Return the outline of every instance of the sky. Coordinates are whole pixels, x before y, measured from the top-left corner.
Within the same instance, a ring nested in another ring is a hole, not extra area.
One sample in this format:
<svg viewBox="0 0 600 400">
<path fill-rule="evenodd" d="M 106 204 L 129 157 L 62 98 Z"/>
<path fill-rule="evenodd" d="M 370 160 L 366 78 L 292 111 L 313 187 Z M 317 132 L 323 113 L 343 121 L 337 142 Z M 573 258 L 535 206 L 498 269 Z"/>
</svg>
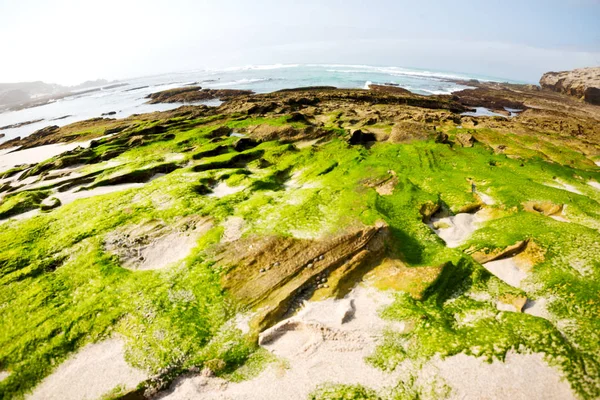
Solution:
<svg viewBox="0 0 600 400">
<path fill-rule="evenodd" d="M 600 65 L 600 0 L 453 0 L 342 0 L 101 0 L 0 0 L 0 82 L 42 81 L 71 85 L 94 79 L 121 79 L 170 72 L 260 64 L 289 63 L 359 64 L 421 68 L 452 72 L 473 73 L 536 83 L 544 72 Z"/>
</svg>

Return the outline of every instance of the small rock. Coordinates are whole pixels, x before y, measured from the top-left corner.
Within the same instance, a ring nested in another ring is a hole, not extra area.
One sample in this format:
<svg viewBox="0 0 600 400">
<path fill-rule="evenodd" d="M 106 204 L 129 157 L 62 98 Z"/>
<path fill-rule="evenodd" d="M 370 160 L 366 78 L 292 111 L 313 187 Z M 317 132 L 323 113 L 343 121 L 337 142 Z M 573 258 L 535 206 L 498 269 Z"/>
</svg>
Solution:
<svg viewBox="0 0 600 400">
<path fill-rule="evenodd" d="M 275 262 L 271 265 L 273 265 L 273 267 L 277 267 L 281 264 L 279 262 Z"/>
<path fill-rule="evenodd" d="M 324 255 L 320 255 L 318 258 L 318 260 L 323 260 L 324 259 Z"/>
<path fill-rule="evenodd" d="M 308 269 L 309 268 L 311 268 L 315 265 L 312 263 L 311 263 L 307 264 Z"/>
<path fill-rule="evenodd" d="M 261 268 L 260 271 L 262 273 L 266 272 L 266 269 L 265 268 Z"/>
</svg>

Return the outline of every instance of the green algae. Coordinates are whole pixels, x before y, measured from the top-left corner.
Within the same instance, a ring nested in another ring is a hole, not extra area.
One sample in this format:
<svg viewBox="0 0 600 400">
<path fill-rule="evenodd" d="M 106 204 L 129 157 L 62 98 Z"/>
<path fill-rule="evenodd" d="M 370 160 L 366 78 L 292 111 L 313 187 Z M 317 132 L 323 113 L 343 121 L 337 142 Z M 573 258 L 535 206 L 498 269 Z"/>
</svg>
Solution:
<svg viewBox="0 0 600 400">
<path fill-rule="evenodd" d="M 405 144 L 376 143 L 370 148 L 351 146 L 337 136 L 323 144 L 302 149 L 270 141 L 240 153 L 230 148 L 235 138 L 212 138 L 210 133 L 219 128 L 219 116 L 167 129 L 158 140 L 129 148 L 102 143 L 93 149 L 95 156 L 113 152 L 115 165 L 98 174 L 94 185 L 120 183 L 113 178 L 127 176 L 144 181 L 166 164 L 165 154 L 184 154 L 181 165 L 190 161 L 191 166 L 172 170 L 140 188 L 78 201 L 23 222 L 7 222 L 0 234 L 0 324 L 9 328 L 0 332 L 0 367 L 13 373 L 0 384 L 0 398 L 20 397 L 78 348 L 117 333 L 126 339 L 128 361 L 152 374 L 209 366 L 234 380 L 254 377 L 269 357 L 256 354 L 256 343 L 229 324 L 240 308 L 220 285 L 221 273 L 205 251 L 219 241 L 225 229 L 219 224 L 231 215 L 244 218 L 248 235 L 274 235 L 313 238 L 335 234 L 349 226 L 386 221 L 393 238 L 387 251 L 413 269 L 447 265 L 438 277 L 419 290 L 420 301 L 402 292 L 383 314 L 385 318 L 412 322 L 413 329 L 406 333 L 388 332 L 369 362 L 390 371 L 407 359 L 425 361 L 438 354 L 445 356 L 461 353 L 502 359 L 509 350 L 544 351 L 551 363 L 561 366 L 579 394 L 589 399 L 599 395 L 599 382 L 584 375 L 599 370 L 597 353 L 599 304 L 597 299 L 600 265 L 597 260 L 599 200 L 593 189 L 584 188 L 584 196 L 546 185 L 559 179 L 582 188 L 582 182 L 600 179 L 600 173 L 580 157 L 547 143 L 537 153 L 530 150 L 533 139 L 502 135 L 520 160 L 497 154 L 481 143 L 466 149 L 428 141 Z M 184 263 L 162 271 L 131 271 L 121 268 L 118 259 L 103 249 L 104 236 L 121 226 L 156 219 L 168 222 L 190 214 L 210 217 L 215 224 Z M 502 283 L 461 251 L 467 249 L 500 248 L 531 238 L 548 252 L 544 262 L 534 267 L 531 279 L 538 285 L 528 296 L 557 298 L 549 310 L 555 317 L 549 321 L 524 314 L 497 311 L 493 302 L 507 296 L 522 296 L 524 292 Z M 457 213 L 479 201 L 471 192 L 469 178 L 494 199 L 497 219 L 487 222 L 462 248 L 450 249 L 423 222 L 422 205 L 438 203 Z M 523 212 L 523 203 L 532 200 L 568 204 L 567 215 L 574 223 L 561 223 L 544 216 Z M 27 192 L 6 198 L 0 207 L 1 213 L 16 213 L 35 208 L 48 193 Z M 380 394 L 358 386 L 321 388 L 310 398 L 382 398 Z M 222 121 L 229 128 L 240 129 L 263 124 L 286 126 L 289 116 Z M 221 198 L 208 197 L 197 190 L 220 181 L 247 189 Z M 399 178 L 392 195 L 380 195 L 365 182 L 388 175 L 391 170 Z M 477 312 L 484 316 L 468 324 L 459 323 L 465 315 Z M 574 321 L 573 328 L 558 330 L 559 320 Z M 489 300 L 476 300 L 472 293 L 488 293 Z M 85 171 L 101 171 L 101 163 L 93 163 Z M 498 140 L 493 131 L 476 132 Z M 143 124 L 136 130 L 152 129 L 153 124 Z M 404 392 L 396 398 L 418 398 Z"/>
</svg>

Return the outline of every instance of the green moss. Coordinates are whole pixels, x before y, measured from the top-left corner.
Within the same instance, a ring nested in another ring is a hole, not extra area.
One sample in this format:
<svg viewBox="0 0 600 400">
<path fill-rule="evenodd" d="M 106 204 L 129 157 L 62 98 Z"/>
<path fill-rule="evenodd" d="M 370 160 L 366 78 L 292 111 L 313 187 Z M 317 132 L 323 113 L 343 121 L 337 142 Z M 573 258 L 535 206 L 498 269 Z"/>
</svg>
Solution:
<svg viewBox="0 0 600 400">
<path fill-rule="evenodd" d="M 37 209 L 45 198 L 49 196 L 50 192 L 48 191 L 26 191 L 15 194 L 6 196 L 0 204 L 0 219 L 4 219 L 32 210 Z"/>
<path fill-rule="evenodd" d="M 423 362 L 438 354 L 445 356 L 462 353 L 502 359 L 508 350 L 525 348 L 543 352 L 566 372 L 571 384 L 584 398 L 598 397 L 598 332 L 600 265 L 596 257 L 600 252 L 600 196 L 586 181 L 600 181 L 600 173 L 558 142 L 546 140 L 535 150 L 535 138 L 501 134 L 487 129 L 474 133 L 493 144 L 505 139 L 516 159 L 495 153 L 482 142 L 469 149 L 426 141 L 407 144 L 376 143 L 372 147 L 350 146 L 339 137 L 314 147 L 297 150 L 293 145 L 268 142 L 241 153 L 231 149 L 232 137 L 211 138 L 211 131 L 222 126 L 238 129 L 260 124 L 285 125 L 288 117 L 232 119 L 218 116 L 190 121 L 172 121 L 163 131 L 151 133 L 159 123 L 141 123 L 126 134 L 158 137 L 137 146 L 127 145 L 130 135 L 120 143 L 102 142 L 92 150 L 99 159 L 83 171 L 98 173 L 94 185 L 119 183 L 119 179 L 144 181 L 166 165 L 178 167 L 191 162 L 191 167 L 165 170 L 167 174 L 135 189 L 76 201 L 29 220 L 3 223 L 0 238 L 0 326 L 9 328 L 0 330 L 0 366 L 13 372 L 0 386 L 0 398 L 20 397 L 85 343 L 100 341 L 117 331 L 127 339 L 127 360 L 151 373 L 209 366 L 221 375 L 235 381 L 255 376 L 271 358 L 231 324 L 240 307 L 219 284 L 223 271 L 210 259 L 211 249 L 224 234 L 223 221 L 231 216 L 243 217 L 246 236 L 274 235 L 313 238 L 336 235 L 351 226 L 385 221 L 391 234 L 387 253 L 424 277 L 435 274 L 425 285 L 406 286 L 420 301 L 399 289 L 395 302 L 382 314 L 386 319 L 407 321 L 412 328 L 404 333 L 388 332 L 369 362 L 389 371 L 408 359 Z M 121 267 L 118 259 L 103 248 L 106 235 L 123 226 L 159 220 L 169 224 L 185 216 L 206 216 L 214 223 L 185 262 L 162 271 L 130 271 Z M 486 222 L 461 248 L 451 249 L 423 222 L 422 205 L 440 204 L 455 212 L 479 202 L 471 192 L 470 179 L 497 202 L 492 211 L 496 219 Z M 546 251 L 545 259 L 531 270 L 532 288 L 527 293 L 502 283 L 462 251 L 502 248 L 530 238 Z M 431 390 L 407 379 L 385 393 L 356 386 L 327 385 L 316 390 L 310 398 L 423 398 Z M 525 295 L 531 298 L 552 298 L 550 321 L 523 314 L 498 312 L 494 303 L 499 299 Z M 36 208 L 49 193 L 37 191 L 6 197 L 0 206 L 0 215 L 7 216 Z M 523 203 L 531 200 L 567 204 L 565 214 L 574 223 L 562 223 L 545 216 L 523 211 Z M 205 195 L 218 181 L 247 189 L 221 198 Z M 398 181 L 391 195 L 379 195 L 371 183 L 391 177 L 391 170 Z M 549 186 L 560 181 L 578 187 L 583 196 Z M 559 333 L 556 321 L 569 321 Z M 442 398 L 443 384 L 433 390 Z M 485 300 L 475 300 L 477 293 L 486 295 Z"/>
</svg>

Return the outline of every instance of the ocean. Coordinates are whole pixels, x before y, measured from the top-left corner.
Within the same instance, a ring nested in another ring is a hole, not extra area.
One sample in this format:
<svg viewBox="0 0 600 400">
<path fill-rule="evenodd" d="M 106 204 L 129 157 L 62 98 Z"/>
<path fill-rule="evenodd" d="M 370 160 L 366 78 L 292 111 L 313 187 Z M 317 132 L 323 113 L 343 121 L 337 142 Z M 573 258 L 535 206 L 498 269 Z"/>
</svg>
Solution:
<svg viewBox="0 0 600 400">
<path fill-rule="evenodd" d="M 120 83 L 120 86 L 89 93 L 74 94 L 45 105 L 21 110 L 0 113 L 0 127 L 36 120 L 42 121 L 15 128 L 0 130 L 5 136 L 0 142 L 29 135 L 37 130 L 50 125 L 62 126 L 70 123 L 100 116 L 104 113 L 115 112 L 110 118 L 124 118 L 134 114 L 178 108 L 182 103 L 168 104 L 145 104 L 147 94 L 191 84 L 197 84 L 205 88 L 223 88 L 248 89 L 260 93 L 270 92 L 282 89 L 309 86 L 333 86 L 341 88 L 367 88 L 369 84 L 395 84 L 416 93 L 425 95 L 446 94 L 469 88 L 450 81 L 476 79 L 482 81 L 508 81 L 504 79 L 476 75 L 394 67 L 382 67 L 362 65 L 314 64 L 276 64 L 272 65 L 249 66 L 216 70 L 200 70 L 127 79 L 110 83 Z M 211 101 L 204 104 L 219 105 L 219 101 Z"/>
</svg>

